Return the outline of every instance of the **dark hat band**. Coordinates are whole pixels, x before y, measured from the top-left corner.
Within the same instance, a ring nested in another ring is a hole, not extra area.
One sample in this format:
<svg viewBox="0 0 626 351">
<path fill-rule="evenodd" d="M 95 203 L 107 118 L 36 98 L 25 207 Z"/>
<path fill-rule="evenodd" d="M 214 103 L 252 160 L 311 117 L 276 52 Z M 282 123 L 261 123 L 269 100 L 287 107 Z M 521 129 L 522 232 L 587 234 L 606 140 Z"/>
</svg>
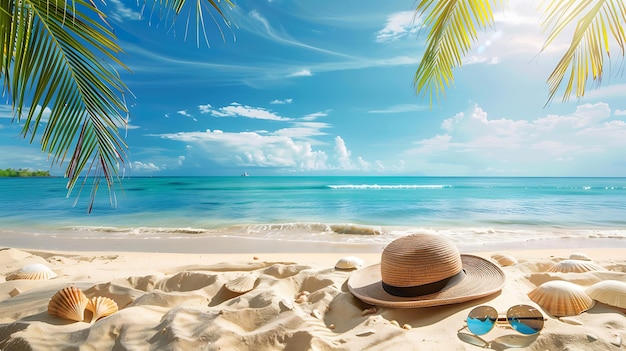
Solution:
<svg viewBox="0 0 626 351">
<path fill-rule="evenodd" d="M 385 291 L 390 294 L 395 296 L 404 297 L 411 297 L 427 295 L 440 291 L 447 285 L 451 282 L 455 284 L 463 279 L 465 275 L 465 271 L 461 270 L 456 274 L 450 277 L 442 279 L 442 280 L 426 284 L 416 286 L 402 287 L 393 286 L 382 282 L 382 286 Z"/>
</svg>

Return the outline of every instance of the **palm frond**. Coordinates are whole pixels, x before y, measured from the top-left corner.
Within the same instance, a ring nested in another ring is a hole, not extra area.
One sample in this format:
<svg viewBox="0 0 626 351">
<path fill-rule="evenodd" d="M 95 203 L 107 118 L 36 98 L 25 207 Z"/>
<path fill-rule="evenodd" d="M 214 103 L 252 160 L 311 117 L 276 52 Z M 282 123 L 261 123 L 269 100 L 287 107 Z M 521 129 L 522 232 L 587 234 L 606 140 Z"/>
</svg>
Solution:
<svg viewBox="0 0 626 351">
<path fill-rule="evenodd" d="M 23 124 L 21 134 L 31 142 L 41 135 L 40 141 L 43 152 L 49 155 L 53 164 L 67 164 L 65 175 L 68 179 L 67 185 L 69 197 L 81 175 L 86 179 L 93 176 L 91 209 L 101 178 L 105 179 L 113 202 L 115 197 L 112 187 L 125 163 L 127 146 L 119 133 L 119 127 L 126 125 L 127 109 L 123 98 L 129 91 L 113 65 L 127 69 L 117 57 L 121 50 L 103 12 L 95 6 L 94 0 L 70 0 L 50 1 L 28 0 L 0 0 L 0 45 L 1 51 L 0 72 L 3 82 L 3 92 L 12 104 L 14 120 Z M 155 0 L 155 4 L 179 14 L 187 0 Z M 219 4 L 212 0 L 195 0 L 208 2 L 224 19 L 223 3 Z M 234 4 L 229 0 L 224 3 L 230 7 Z"/>
<path fill-rule="evenodd" d="M 610 50 L 609 31 L 620 49 L 622 57 L 624 54 L 626 37 L 624 27 L 626 20 L 626 6 L 623 0 L 575 0 L 561 1 L 553 0 L 548 2 L 545 11 L 546 17 L 542 25 L 546 29 L 551 30 L 544 45 L 544 49 L 553 42 L 565 30 L 574 22 L 576 22 L 570 45 L 547 80 L 549 87 L 549 94 L 548 103 L 552 100 L 568 75 L 564 90 L 563 101 L 568 101 L 573 94 L 577 97 L 584 96 L 590 75 L 597 84 L 601 83 L 604 67 L 605 56 L 610 59 Z"/>
<path fill-rule="evenodd" d="M 440 95 L 445 95 L 445 90 L 454 83 L 454 79 L 452 69 L 462 66 L 462 57 L 471 49 L 472 45 L 477 39 L 477 28 L 483 29 L 493 25 L 493 17 L 492 2 L 494 8 L 506 0 L 449 0 L 445 1 L 433 0 L 421 0 L 417 6 L 415 14 L 424 18 L 424 27 L 430 28 L 427 38 L 427 44 L 426 49 L 414 77 L 414 84 L 417 94 L 428 95 L 431 106 L 435 97 L 438 101 Z"/>
<path fill-rule="evenodd" d="M 224 8 L 234 8 L 234 3 L 230 0 L 221 1 L 209 0 L 153 0 L 153 14 L 158 8 L 160 21 L 166 20 L 171 17 L 171 28 L 173 28 L 178 17 L 186 7 L 190 8 L 189 14 L 185 26 L 184 38 L 187 39 L 189 30 L 189 24 L 195 21 L 196 26 L 195 31 L 196 41 L 196 45 L 200 47 L 200 39 L 203 38 L 206 45 L 210 47 L 208 36 L 208 32 L 205 21 L 205 10 L 212 20 L 219 32 L 223 40 L 225 40 L 224 33 L 218 19 L 214 14 L 215 11 L 224 21 L 225 27 L 231 27 L 231 22 Z M 191 17 L 192 10 L 193 8 L 194 20 Z M 192 4 L 188 6 L 188 2 L 192 2 Z"/>
<path fill-rule="evenodd" d="M 124 67 L 116 55 L 121 51 L 111 31 L 93 18 L 104 15 L 90 4 L 81 0 L 73 0 L 68 3 L 31 0 L 15 1 L 2 0 L 7 16 L 9 26 L 0 28 L 3 48 L 2 70 L 5 86 L 13 105 L 14 115 L 17 122 L 23 122 L 22 135 L 32 143 L 39 135 L 42 151 L 50 156 L 53 163 L 63 164 L 70 149 L 74 149 L 69 159 L 65 175 L 68 179 L 68 196 L 81 175 L 88 177 L 90 173 L 83 174 L 87 161 L 96 155 L 93 161 L 103 171 L 110 189 L 117 170 L 124 161 L 126 145 L 119 135 L 118 127 L 126 124 L 124 117 L 127 111 L 121 95 L 128 91 L 115 69 L 99 57 L 103 56 L 112 63 Z M 46 107 L 50 107 L 50 116 L 45 119 Z M 39 128 L 45 129 L 39 134 Z"/>
</svg>

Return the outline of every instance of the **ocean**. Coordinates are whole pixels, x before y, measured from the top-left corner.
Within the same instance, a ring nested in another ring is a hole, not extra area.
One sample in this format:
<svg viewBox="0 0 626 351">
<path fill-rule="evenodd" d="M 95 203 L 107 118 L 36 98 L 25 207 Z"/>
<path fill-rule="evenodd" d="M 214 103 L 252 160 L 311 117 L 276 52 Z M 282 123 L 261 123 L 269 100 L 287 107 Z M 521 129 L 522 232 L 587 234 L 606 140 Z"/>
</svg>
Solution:
<svg viewBox="0 0 626 351">
<path fill-rule="evenodd" d="M 302 176 L 280 177 L 142 177 L 128 178 L 116 185 L 114 207 L 110 203 L 106 186 L 100 189 L 92 213 L 87 212 L 90 196 L 87 187 L 77 202 L 77 190 L 67 198 L 64 178 L 0 178 L 0 247 L 2 231 L 34 233 L 40 237 L 70 236 L 85 238 L 173 238 L 195 236 L 224 236 L 284 240 L 339 242 L 350 243 L 385 243 L 412 232 L 435 232 L 446 236 L 456 242 L 508 242 L 532 239 L 590 237 L 626 238 L 626 178 L 458 177 L 310 177 Z"/>
</svg>

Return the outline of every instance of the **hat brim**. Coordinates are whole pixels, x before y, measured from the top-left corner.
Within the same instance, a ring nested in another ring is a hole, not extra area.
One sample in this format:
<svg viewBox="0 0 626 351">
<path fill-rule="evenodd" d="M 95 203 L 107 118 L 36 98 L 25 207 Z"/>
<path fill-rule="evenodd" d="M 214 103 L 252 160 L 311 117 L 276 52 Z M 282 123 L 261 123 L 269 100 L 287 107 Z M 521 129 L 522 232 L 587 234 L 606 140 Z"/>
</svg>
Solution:
<svg viewBox="0 0 626 351">
<path fill-rule="evenodd" d="M 447 285 L 438 292 L 426 295 L 411 297 L 401 297 L 390 294 L 383 289 L 381 275 L 380 264 L 369 266 L 357 271 L 353 272 L 348 281 L 349 291 L 357 298 L 368 304 L 394 308 L 411 308 L 435 306 L 459 303 L 476 299 L 493 294 L 501 290 L 505 281 L 504 272 L 495 264 L 481 257 L 467 254 L 461 254 L 462 265 L 465 275 L 461 280 Z"/>
</svg>

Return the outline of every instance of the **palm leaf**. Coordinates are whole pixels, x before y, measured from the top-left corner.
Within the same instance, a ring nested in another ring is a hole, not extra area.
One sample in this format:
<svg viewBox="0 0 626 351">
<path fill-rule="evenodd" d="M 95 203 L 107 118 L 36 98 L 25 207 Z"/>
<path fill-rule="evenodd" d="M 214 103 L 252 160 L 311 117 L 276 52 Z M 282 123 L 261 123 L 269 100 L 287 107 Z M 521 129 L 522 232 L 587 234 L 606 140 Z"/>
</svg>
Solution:
<svg viewBox="0 0 626 351">
<path fill-rule="evenodd" d="M 84 176 L 83 187 L 90 176 L 94 177 L 90 210 L 101 179 L 106 180 L 112 203 L 115 197 L 112 189 L 114 181 L 125 164 L 127 146 L 119 134 L 119 127 L 126 125 L 127 108 L 124 102 L 124 95 L 130 93 L 113 65 L 127 69 L 117 56 L 121 51 L 111 30 L 105 20 L 105 14 L 99 10 L 91 0 L 42 1 L 36 0 L 0 0 L 0 45 L 2 56 L 0 63 L 0 74 L 3 80 L 4 92 L 12 104 L 15 122 L 23 123 L 21 135 L 32 143 L 39 135 L 42 151 L 50 156 L 53 164 L 67 164 L 65 175 L 68 179 L 67 185 L 69 197 L 80 177 Z M 172 10 L 178 15 L 185 4 L 185 0 L 159 0 L 154 3 Z M 210 0 L 195 0 L 206 1 L 223 17 L 222 5 Z M 49 107 L 49 117 L 45 120 L 45 107 Z M 231 6 L 233 2 L 226 0 L 226 5 Z"/>
<path fill-rule="evenodd" d="M 114 68 L 98 57 L 103 56 L 112 63 L 125 67 L 115 56 L 121 51 L 109 29 L 93 19 L 94 15 L 104 16 L 97 8 L 81 0 L 74 0 L 70 3 L 29 0 L 15 1 L 2 0 L 3 10 L 8 16 L 10 27 L 2 27 L 3 67 L 4 83 L 13 104 L 14 115 L 17 122 L 23 122 L 22 136 L 33 142 L 39 135 L 42 151 L 50 156 L 52 163 L 64 164 L 69 149 L 74 148 L 66 170 L 68 195 L 85 169 L 86 160 L 98 155 L 93 161 L 105 170 L 107 183 L 110 187 L 114 178 L 109 170 L 118 168 L 124 161 L 125 144 L 119 135 L 118 126 L 124 126 L 126 109 L 121 95 L 128 91 Z M 50 116 L 44 121 L 45 107 L 50 107 Z M 83 147 L 86 141 L 94 144 L 89 150 Z"/>
<path fill-rule="evenodd" d="M 417 94 L 428 95 L 431 106 L 435 97 L 438 101 L 440 95 L 445 95 L 445 90 L 453 84 L 454 80 L 452 69 L 462 66 L 462 57 L 471 49 L 472 45 L 477 39 L 477 28 L 485 28 L 493 25 L 493 14 L 492 5 L 497 6 L 505 0 L 450 0 L 446 1 L 432 0 L 421 0 L 417 6 L 415 14 L 424 18 L 424 26 L 430 29 L 427 38 L 427 44 L 426 49 L 414 77 L 414 84 Z"/>
<path fill-rule="evenodd" d="M 551 29 L 543 49 L 549 45 L 565 30 L 575 21 L 576 25 L 570 45 L 547 80 L 549 87 L 549 93 L 548 104 L 552 99 L 566 79 L 563 101 L 567 101 L 574 93 L 576 97 L 583 97 L 590 76 L 597 84 L 601 83 L 604 67 L 604 57 L 610 58 L 610 50 L 609 31 L 620 49 L 622 57 L 625 53 L 625 42 L 626 37 L 624 27 L 626 20 L 626 6 L 623 0 L 575 0 L 561 1 L 553 0 L 548 2 L 545 11 L 546 17 L 543 23 L 544 29 Z"/>
</svg>

